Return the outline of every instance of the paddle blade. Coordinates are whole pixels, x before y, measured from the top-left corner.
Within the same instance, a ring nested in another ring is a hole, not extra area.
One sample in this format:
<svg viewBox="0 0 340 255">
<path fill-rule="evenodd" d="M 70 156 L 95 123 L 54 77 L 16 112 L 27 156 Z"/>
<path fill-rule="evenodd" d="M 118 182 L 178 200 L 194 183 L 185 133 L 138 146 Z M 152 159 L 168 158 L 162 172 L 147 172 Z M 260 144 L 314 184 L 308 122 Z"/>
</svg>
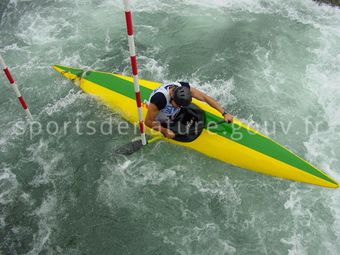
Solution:
<svg viewBox="0 0 340 255">
<path fill-rule="evenodd" d="M 130 155 L 136 152 L 142 148 L 143 146 L 142 141 L 140 140 L 135 140 L 137 141 L 133 141 L 120 147 L 115 150 L 114 149 L 114 154 L 129 155 Z"/>
</svg>

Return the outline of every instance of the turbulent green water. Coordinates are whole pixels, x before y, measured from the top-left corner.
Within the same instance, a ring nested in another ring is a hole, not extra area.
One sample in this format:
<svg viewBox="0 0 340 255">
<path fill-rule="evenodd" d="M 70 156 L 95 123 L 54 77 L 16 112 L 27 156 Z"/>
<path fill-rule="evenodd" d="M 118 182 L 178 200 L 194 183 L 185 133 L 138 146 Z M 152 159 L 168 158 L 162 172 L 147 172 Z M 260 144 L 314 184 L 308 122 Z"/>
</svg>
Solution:
<svg viewBox="0 0 340 255">
<path fill-rule="evenodd" d="M 25 116 L 4 76 L 0 75 L 0 254 L 300 254 L 340 254 L 340 190 L 332 190 L 281 180 L 247 171 L 218 162 L 194 152 L 165 143 L 155 144 L 128 158 L 112 156 L 112 151 L 133 137 L 133 126 L 128 129 L 129 136 L 119 136 L 116 131 L 111 134 L 79 135 L 75 122 L 95 121 L 97 131 L 103 122 L 112 120 L 115 129 L 121 118 L 90 96 L 83 94 L 68 81 L 50 68 L 51 63 L 130 74 L 129 57 L 121 1 L 97 0 L 48 0 L 42 1 L 0 0 L 1 29 L 0 34 L 0 52 L 7 62 L 36 120 L 42 124 L 42 133 L 33 136 L 24 122 Z M 218 99 L 222 105 L 240 119 L 259 129 L 324 170 L 339 181 L 340 177 L 340 113 L 338 109 L 340 101 L 340 10 L 329 6 L 319 6 L 310 0 L 248 0 L 236 1 L 226 0 L 178 1 L 151 0 L 133 2 L 134 18 L 140 75 L 144 79 L 163 81 L 184 79 Z M 70 127 L 49 135 L 46 127 L 52 120 L 61 126 L 66 122 L 71 122 Z M 318 132 L 314 127 L 319 124 Z"/>
</svg>

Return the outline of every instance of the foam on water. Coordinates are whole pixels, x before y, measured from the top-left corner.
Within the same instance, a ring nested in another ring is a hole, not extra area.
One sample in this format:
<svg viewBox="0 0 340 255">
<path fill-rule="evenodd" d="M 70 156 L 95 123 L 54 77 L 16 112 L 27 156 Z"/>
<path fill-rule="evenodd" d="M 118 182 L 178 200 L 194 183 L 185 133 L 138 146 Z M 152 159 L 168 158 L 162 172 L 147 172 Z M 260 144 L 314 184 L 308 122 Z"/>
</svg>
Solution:
<svg viewBox="0 0 340 255">
<path fill-rule="evenodd" d="M 327 25 L 320 27 L 321 36 L 317 39 L 320 41 L 321 47 L 313 52 L 315 56 L 315 63 L 309 65 L 306 71 L 306 88 L 310 89 L 316 96 L 318 104 L 322 107 L 323 112 L 321 117 L 327 120 L 327 129 L 320 132 L 315 132 L 305 144 L 308 149 L 308 158 L 313 161 L 317 162 L 325 171 L 338 180 L 340 180 L 339 164 L 340 166 L 339 157 L 340 149 L 338 145 L 340 142 L 340 115 L 338 110 L 340 99 L 339 87 L 340 81 L 340 47 L 339 43 L 340 39 L 340 29 L 338 25 L 340 21 L 340 14 L 327 20 Z M 332 231 L 336 235 L 338 240 L 340 237 L 340 225 L 338 205 L 340 204 L 340 191 L 337 190 L 326 195 L 334 222 L 331 227 Z M 324 239 L 323 242 L 328 249 L 330 254 L 336 254 L 340 246 Z"/>
<path fill-rule="evenodd" d="M 84 99 L 90 97 L 80 91 L 76 91 L 73 89 L 71 89 L 65 97 L 61 98 L 53 104 L 49 104 L 42 110 L 42 114 L 46 113 L 46 114 L 50 116 L 53 115 L 53 114 L 64 110 L 68 107 L 74 103 L 78 100 Z"/>
<path fill-rule="evenodd" d="M 0 177 L 0 186 L 1 190 L 0 195 L 0 204 L 5 205 L 11 203 L 14 195 L 18 187 L 18 183 L 15 174 L 11 172 L 10 167 L 7 166 L 2 163 L 0 168 L 1 172 Z"/>
<path fill-rule="evenodd" d="M 56 206 L 56 198 L 52 195 L 48 195 L 39 208 L 36 209 L 33 213 L 35 217 L 39 219 L 38 228 L 38 232 L 33 235 L 33 246 L 31 250 L 26 254 L 31 255 L 38 254 L 42 252 L 50 252 L 53 250 L 49 248 L 50 244 L 51 234 L 55 225 L 55 216 L 58 212 Z"/>
<path fill-rule="evenodd" d="M 217 224 L 209 221 L 200 223 L 200 215 L 210 213 L 209 203 L 216 199 L 223 209 L 223 203 L 226 207 L 222 210 L 228 211 L 227 205 L 232 201 L 234 204 L 239 198 L 226 176 L 224 180 L 211 182 L 204 180 L 199 177 L 193 177 L 192 173 L 188 173 L 182 165 L 175 165 L 170 168 L 162 169 L 160 163 L 152 160 L 147 166 L 142 164 L 143 159 L 135 160 L 123 161 L 117 165 L 112 165 L 112 162 L 106 162 L 104 174 L 100 182 L 99 191 L 99 199 L 112 209 L 123 208 L 133 208 L 133 214 L 136 222 L 141 215 L 153 215 L 159 220 L 168 218 L 172 218 L 177 215 L 178 222 L 173 224 L 171 228 L 159 225 L 157 229 L 151 228 L 153 235 L 161 239 L 163 243 L 175 248 L 176 252 L 180 254 L 204 254 L 210 251 L 213 253 L 223 250 L 226 254 L 233 254 L 236 250 L 229 241 L 221 237 L 220 228 Z M 190 247 L 191 242 L 198 242 L 200 239 L 204 245 L 210 242 L 215 244 L 210 248 L 202 253 L 198 250 L 192 251 Z M 197 204 L 199 210 L 194 210 L 188 206 L 187 200 L 194 196 L 203 196 L 200 202 L 191 201 Z M 164 188 L 168 189 L 168 194 L 161 194 Z M 158 210 L 154 211 L 154 203 L 158 204 Z M 140 192 L 148 194 L 148 196 L 140 196 Z M 151 195 L 152 201 L 146 198 Z M 183 192 L 175 192 L 180 189 Z M 188 225 L 189 222 L 194 223 Z M 151 222 L 149 224 L 155 224 Z"/>
</svg>

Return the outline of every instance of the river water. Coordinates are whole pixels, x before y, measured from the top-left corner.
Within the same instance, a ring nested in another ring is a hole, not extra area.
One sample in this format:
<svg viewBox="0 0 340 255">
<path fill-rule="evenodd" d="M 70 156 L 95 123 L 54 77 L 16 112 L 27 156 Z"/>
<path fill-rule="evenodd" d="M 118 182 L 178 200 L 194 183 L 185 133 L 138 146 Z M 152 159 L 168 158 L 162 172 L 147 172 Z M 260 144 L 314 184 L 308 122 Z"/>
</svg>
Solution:
<svg viewBox="0 0 340 255">
<path fill-rule="evenodd" d="M 0 34 L 0 52 L 7 62 L 37 122 L 34 128 L 25 123 L 25 115 L 4 75 L 0 76 L 0 216 L 0 254 L 291 254 L 340 254 L 340 191 L 277 179 L 241 169 L 219 162 L 192 151 L 162 142 L 156 143 L 129 157 L 112 156 L 112 151 L 119 145 L 129 141 L 133 132 L 132 125 L 127 131 L 130 136 L 121 136 L 114 132 L 100 132 L 90 135 L 80 131 L 76 124 L 93 121 L 97 131 L 103 122 L 112 122 L 115 131 L 121 117 L 92 97 L 83 93 L 50 67 L 55 64 L 129 74 L 129 57 L 122 5 L 120 1 L 98 0 L 0 0 L 1 29 Z M 260 130 L 325 171 L 339 181 L 340 177 L 340 114 L 338 110 L 340 99 L 340 9 L 328 6 L 320 6 L 309 0 L 199 0 L 150 0 L 132 2 L 140 78 L 157 81 L 187 80 L 193 85 L 219 100 L 221 104 L 238 118 Z"/>
</svg>

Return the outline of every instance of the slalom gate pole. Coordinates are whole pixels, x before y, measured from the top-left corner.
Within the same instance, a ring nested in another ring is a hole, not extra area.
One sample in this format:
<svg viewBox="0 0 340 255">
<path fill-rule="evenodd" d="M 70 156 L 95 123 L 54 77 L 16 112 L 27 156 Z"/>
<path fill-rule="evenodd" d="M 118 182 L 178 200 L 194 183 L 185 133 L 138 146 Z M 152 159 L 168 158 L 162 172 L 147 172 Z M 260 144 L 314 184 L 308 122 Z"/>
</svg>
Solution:
<svg viewBox="0 0 340 255">
<path fill-rule="evenodd" d="M 136 97 L 136 101 L 138 110 L 139 126 L 140 131 L 143 145 L 146 145 L 147 143 L 145 135 L 145 131 L 142 111 L 141 100 L 140 90 L 138 77 L 138 73 L 136 55 L 135 45 L 134 38 L 133 30 L 132 15 L 131 11 L 129 7 L 129 0 L 123 0 L 124 3 L 125 15 L 127 29 L 128 39 L 129 48 L 131 64 L 133 76 L 135 93 Z"/>
<path fill-rule="evenodd" d="M 21 105 L 25 111 L 27 116 L 29 120 L 33 120 L 33 118 L 29 110 L 27 105 L 20 92 L 11 74 L 8 67 L 5 62 L 0 53 L 0 64 L 2 67 L 5 74 L 15 93 L 16 94 Z"/>
</svg>

